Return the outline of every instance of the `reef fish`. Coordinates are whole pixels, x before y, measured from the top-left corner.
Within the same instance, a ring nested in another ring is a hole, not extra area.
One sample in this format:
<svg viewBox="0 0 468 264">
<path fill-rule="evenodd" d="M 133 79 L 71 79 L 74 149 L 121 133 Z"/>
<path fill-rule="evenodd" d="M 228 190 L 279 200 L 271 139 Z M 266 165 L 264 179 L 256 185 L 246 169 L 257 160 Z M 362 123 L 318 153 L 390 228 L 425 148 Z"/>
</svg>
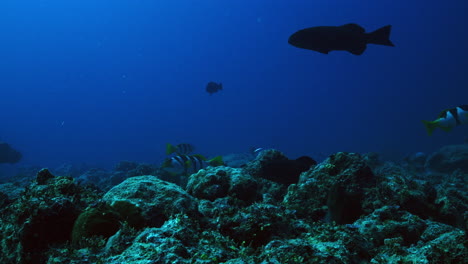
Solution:
<svg viewBox="0 0 468 264">
<path fill-rule="evenodd" d="M 223 89 L 223 87 L 222 83 L 209 82 L 206 86 L 206 90 L 211 96 L 214 92 L 215 93 Z"/>
<path fill-rule="evenodd" d="M 296 32 L 289 37 L 288 43 L 296 47 L 306 49 L 317 51 L 324 54 L 328 54 L 330 51 L 337 50 L 344 50 L 356 55 L 361 55 L 365 50 L 368 44 L 375 44 L 389 46 L 395 46 L 389 39 L 391 29 L 391 25 L 385 26 L 370 33 L 365 33 L 365 28 L 353 23 L 340 26 L 322 26 L 306 28 Z"/>
<path fill-rule="evenodd" d="M 220 166 L 224 164 L 221 156 L 218 156 L 212 159 L 208 160 L 204 156 L 200 155 L 179 155 L 166 159 L 162 165 L 161 168 L 173 174 L 184 175 L 190 175 L 197 172 L 201 169 L 205 168 L 209 166 Z"/>
<path fill-rule="evenodd" d="M 174 145 L 168 143 L 166 147 L 166 154 L 169 155 L 175 153 L 178 155 L 187 155 L 191 153 L 195 150 L 195 147 L 192 145 L 188 143 L 184 143 L 178 144 L 174 146 Z"/>
<path fill-rule="evenodd" d="M 428 121 L 424 120 L 422 121 L 425 126 L 428 135 L 432 135 L 433 131 L 437 128 L 439 128 L 444 131 L 447 132 L 451 131 L 454 127 L 460 125 L 464 124 L 468 124 L 468 105 L 463 105 L 444 110 L 439 114 L 438 118 L 433 121 Z"/>
</svg>

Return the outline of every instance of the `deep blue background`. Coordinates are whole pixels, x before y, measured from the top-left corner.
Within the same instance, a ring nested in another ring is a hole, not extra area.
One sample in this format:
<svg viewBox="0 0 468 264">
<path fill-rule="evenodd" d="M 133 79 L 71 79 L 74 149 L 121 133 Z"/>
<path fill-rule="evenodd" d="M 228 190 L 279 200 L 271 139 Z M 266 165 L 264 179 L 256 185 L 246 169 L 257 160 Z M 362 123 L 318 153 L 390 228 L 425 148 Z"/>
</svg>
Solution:
<svg viewBox="0 0 468 264">
<path fill-rule="evenodd" d="M 252 146 L 277 148 L 293 158 L 302 155 L 320 156 L 339 151 L 365 152 L 375 151 L 387 156 L 400 157 L 410 152 L 433 151 L 446 144 L 462 143 L 468 132 L 467 127 L 460 127 L 449 134 L 439 131 L 428 138 L 421 119 L 434 119 L 442 109 L 468 103 L 468 70 L 467 1 L 337 0 L 267 0 L 216 1 L 96 0 L 1 0 L 0 8 L 0 138 L 23 152 L 24 158 L 20 165 L 55 166 L 65 162 L 81 162 L 108 165 L 124 160 L 158 163 L 162 160 L 166 143 L 190 142 L 197 147 L 198 152 L 209 156 L 246 151 Z M 346 52 L 333 52 L 328 55 L 296 48 L 286 43 L 289 35 L 301 28 L 323 25 L 340 25 L 351 22 L 358 23 L 369 32 L 388 24 L 393 25 L 391 39 L 397 47 L 369 45 L 363 56 L 356 56 Z M 223 82 L 224 90 L 210 97 L 204 90 L 208 81 Z"/>
</svg>

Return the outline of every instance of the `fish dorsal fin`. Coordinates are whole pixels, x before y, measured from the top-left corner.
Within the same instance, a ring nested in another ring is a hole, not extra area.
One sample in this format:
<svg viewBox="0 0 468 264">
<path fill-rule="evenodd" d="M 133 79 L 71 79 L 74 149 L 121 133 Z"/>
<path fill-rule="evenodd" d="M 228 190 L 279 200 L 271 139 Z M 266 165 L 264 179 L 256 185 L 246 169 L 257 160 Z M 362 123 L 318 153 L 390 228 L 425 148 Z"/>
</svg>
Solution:
<svg viewBox="0 0 468 264">
<path fill-rule="evenodd" d="M 438 118 L 446 118 L 449 111 L 450 112 L 452 111 L 456 108 L 450 108 L 442 110 L 438 116 Z"/>
<path fill-rule="evenodd" d="M 357 24 L 353 23 L 348 23 L 350 24 L 346 24 L 342 26 L 344 28 L 348 30 L 349 30 L 361 33 L 365 33 L 365 29 Z"/>
<path fill-rule="evenodd" d="M 167 143 L 166 148 L 166 155 L 169 155 L 176 152 L 177 151 L 176 147 L 169 143 Z"/>
</svg>

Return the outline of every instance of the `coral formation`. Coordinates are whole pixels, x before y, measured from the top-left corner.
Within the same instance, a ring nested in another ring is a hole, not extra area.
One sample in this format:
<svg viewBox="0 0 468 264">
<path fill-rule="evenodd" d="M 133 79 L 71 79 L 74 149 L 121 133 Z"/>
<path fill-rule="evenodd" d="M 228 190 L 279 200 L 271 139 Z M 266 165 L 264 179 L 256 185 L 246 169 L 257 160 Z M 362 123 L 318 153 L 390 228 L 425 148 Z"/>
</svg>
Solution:
<svg viewBox="0 0 468 264">
<path fill-rule="evenodd" d="M 442 149 L 441 153 L 452 153 L 439 157 L 439 153 L 424 156 L 424 169 L 420 168 L 423 158 L 407 159 L 401 164 L 380 161 L 376 154 L 364 155 L 340 152 L 332 155 L 316 166 L 311 166 L 294 175 L 287 174 L 269 175 L 270 161 L 291 161 L 283 153 L 272 150 L 266 151 L 241 168 L 221 167 L 208 167 L 189 176 L 186 188 L 161 179 L 162 175 L 153 167 L 132 162 L 119 162 L 114 171 L 90 170 L 74 178 L 54 175 L 47 170 L 40 170 L 34 178 L 25 173 L 25 178 L 32 180 L 29 184 L 17 177 L 19 184 L 9 183 L 0 184 L 0 263 L 465 263 L 468 258 L 466 232 L 468 225 L 468 195 L 466 189 L 467 174 L 455 164 L 446 165 L 463 157 L 462 147 L 451 147 L 449 151 Z M 116 183 L 100 177 L 116 176 Z M 150 171 L 155 175 L 146 175 Z"/>
<path fill-rule="evenodd" d="M 443 147 L 438 151 L 429 156 L 426 162 L 425 166 L 430 170 L 441 173 L 449 173 L 459 170 L 463 173 L 468 173 L 468 144 L 461 145 L 451 145 Z"/>
</svg>

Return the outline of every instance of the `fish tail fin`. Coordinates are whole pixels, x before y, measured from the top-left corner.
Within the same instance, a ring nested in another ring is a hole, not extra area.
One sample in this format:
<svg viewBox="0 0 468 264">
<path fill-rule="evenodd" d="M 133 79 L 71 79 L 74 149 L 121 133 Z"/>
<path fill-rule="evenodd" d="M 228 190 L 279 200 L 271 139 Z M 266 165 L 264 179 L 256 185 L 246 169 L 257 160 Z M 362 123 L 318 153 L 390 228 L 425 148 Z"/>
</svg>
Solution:
<svg viewBox="0 0 468 264">
<path fill-rule="evenodd" d="M 391 25 L 387 25 L 372 32 L 367 34 L 368 38 L 367 42 L 369 43 L 381 45 L 390 46 L 395 46 L 390 40 Z"/>
<path fill-rule="evenodd" d="M 177 148 L 171 144 L 169 143 L 167 143 L 166 148 L 166 155 L 169 155 L 173 153 L 177 152 Z"/>
<path fill-rule="evenodd" d="M 436 121 L 430 121 L 422 120 L 423 123 L 429 136 L 431 136 L 433 132 L 438 126 L 438 122 Z"/>
<path fill-rule="evenodd" d="M 210 165 L 211 166 L 220 166 L 224 165 L 224 163 L 222 157 L 223 156 L 218 156 L 216 157 L 215 157 L 209 160 L 208 162 Z"/>
</svg>

